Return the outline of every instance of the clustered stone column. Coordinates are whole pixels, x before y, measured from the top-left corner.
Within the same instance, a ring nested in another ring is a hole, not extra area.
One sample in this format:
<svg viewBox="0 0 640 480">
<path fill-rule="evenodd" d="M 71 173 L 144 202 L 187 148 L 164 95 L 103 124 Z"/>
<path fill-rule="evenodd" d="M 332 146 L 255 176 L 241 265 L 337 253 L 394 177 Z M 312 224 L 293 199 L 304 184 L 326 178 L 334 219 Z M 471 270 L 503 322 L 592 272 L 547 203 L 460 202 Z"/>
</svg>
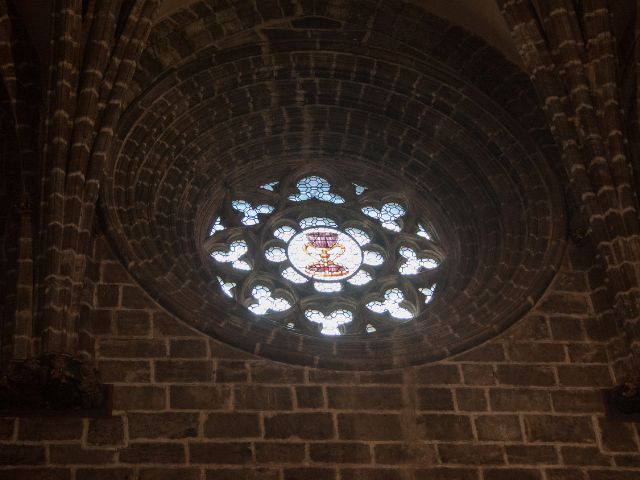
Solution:
<svg viewBox="0 0 640 480">
<path fill-rule="evenodd" d="M 578 13 L 574 2 L 567 0 L 498 0 L 504 16 L 509 25 L 525 66 L 538 92 L 552 132 L 560 149 L 562 162 L 573 196 L 580 201 L 582 213 L 588 222 L 589 236 L 597 250 L 599 259 L 606 274 L 605 281 L 615 316 L 624 327 L 635 357 L 640 353 L 640 221 L 634 176 L 625 135 L 623 108 L 621 104 L 615 39 L 610 21 L 611 13 L 605 0 L 584 0 Z M 601 303 L 606 304 L 610 299 L 603 298 Z"/>
<path fill-rule="evenodd" d="M 37 83 L 38 74 L 32 70 L 39 64 L 12 0 L 1 0 L 0 5 L 0 71 L 12 107 L 19 150 L 22 185 L 19 248 L 13 358 L 23 358 L 41 352 L 75 352 L 78 345 L 78 315 L 96 202 L 105 165 L 110 159 L 109 154 L 114 130 L 124 106 L 125 94 L 150 31 L 159 0 L 106 1 L 57 0 L 52 4 L 50 31 L 50 54 L 44 87 Z"/>
</svg>

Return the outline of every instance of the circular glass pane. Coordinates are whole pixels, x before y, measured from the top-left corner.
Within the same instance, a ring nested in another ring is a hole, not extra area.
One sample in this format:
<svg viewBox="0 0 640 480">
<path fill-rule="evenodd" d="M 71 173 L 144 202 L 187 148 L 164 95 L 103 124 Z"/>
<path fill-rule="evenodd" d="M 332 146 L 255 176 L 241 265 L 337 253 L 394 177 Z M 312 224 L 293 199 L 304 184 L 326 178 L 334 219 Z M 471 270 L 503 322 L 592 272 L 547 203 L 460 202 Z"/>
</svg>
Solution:
<svg viewBox="0 0 640 480">
<path fill-rule="evenodd" d="M 363 257 L 361 248 L 355 240 L 349 235 L 336 229 L 327 227 L 317 227 L 304 230 L 293 237 L 287 246 L 287 255 L 294 268 L 303 275 L 319 281 L 334 282 L 348 278 L 355 274 L 361 266 Z"/>
</svg>

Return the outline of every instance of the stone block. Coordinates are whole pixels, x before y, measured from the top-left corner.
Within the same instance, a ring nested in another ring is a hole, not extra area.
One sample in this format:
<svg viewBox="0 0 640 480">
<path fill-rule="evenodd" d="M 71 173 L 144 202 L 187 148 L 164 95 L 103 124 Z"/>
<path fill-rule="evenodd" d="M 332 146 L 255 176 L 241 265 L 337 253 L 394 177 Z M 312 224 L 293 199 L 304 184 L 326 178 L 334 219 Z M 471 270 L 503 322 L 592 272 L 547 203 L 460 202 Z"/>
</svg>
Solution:
<svg viewBox="0 0 640 480">
<path fill-rule="evenodd" d="M 45 467 L 47 468 L 12 468 L 0 470 L 0 480 L 71 480 L 71 469 L 61 468 Z M 86 478 L 76 477 L 79 480 L 86 480 Z M 98 477 L 98 480 L 103 480 Z"/>
<path fill-rule="evenodd" d="M 556 384 L 554 371 L 552 367 L 536 365 L 499 365 L 497 368 L 497 375 L 499 383 L 503 385 L 524 386 L 552 386 Z"/>
<path fill-rule="evenodd" d="M 44 465 L 45 461 L 45 455 L 44 446 L 38 445 L 18 445 L 4 444 L 0 449 L 0 465 L 8 466 L 27 465 Z"/>
<path fill-rule="evenodd" d="M 165 442 L 161 443 L 130 443 L 127 447 L 120 450 L 120 463 L 146 464 L 183 464 L 185 461 L 185 456 L 184 445 L 180 443 L 170 443 Z"/>
<path fill-rule="evenodd" d="M 304 383 L 305 379 L 305 374 L 304 369 L 297 367 L 293 367 L 271 363 L 255 362 L 250 363 L 251 377 L 251 382 L 256 383 L 281 384 L 288 384 L 286 385 Z"/>
<path fill-rule="evenodd" d="M 478 439 L 484 441 L 522 441 L 522 433 L 519 419 L 516 415 L 511 416 L 507 415 L 488 415 L 486 416 L 478 416 L 475 420 Z"/>
<path fill-rule="evenodd" d="M 563 365 L 557 367 L 560 386 L 595 387 L 608 387 L 614 385 L 608 366 L 604 365 Z"/>
<path fill-rule="evenodd" d="M 399 415 L 393 414 L 367 414 L 363 413 L 355 414 L 338 414 L 338 422 L 339 438 L 351 440 L 400 440 L 402 435 Z"/>
<path fill-rule="evenodd" d="M 340 480 L 404 480 L 406 477 L 404 473 L 394 468 L 384 469 L 377 467 L 379 468 L 359 469 L 361 468 L 340 469 Z"/>
<path fill-rule="evenodd" d="M 524 417 L 525 429 L 526 434 L 529 441 L 534 442 L 581 443 L 595 443 L 595 434 L 593 430 L 590 417 L 582 416 L 562 416 L 540 415 L 528 415 Z"/>
<path fill-rule="evenodd" d="M 288 414 L 264 415 L 265 438 L 269 438 L 286 439 L 290 438 L 311 439 L 327 439 L 333 437 L 333 420 L 331 414 L 321 413 L 294 413 Z"/>
<path fill-rule="evenodd" d="M 60 440 L 77 440 L 81 439 L 83 427 L 81 418 L 54 418 L 20 418 L 18 425 L 18 440 L 33 441 Z"/>
<path fill-rule="evenodd" d="M 261 437 L 260 419 L 258 414 L 233 412 L 231 413 L 213 413 L 209 414 L 204 424 L 204 433 L 205 437 L 216 438 L 240 438 Z"/>
<path fill-rule="evenodd" d="M 171 386 L 169 391 L 170 399 L 170 405 L 172 409 L 212 410 L 227 409 L 231 407 L 231 392 L 230 388 L 225 386 L 185 385 Z"/>
<path fill-rule="evenodd" d="M 336 480 L 336 471 L 332 469 L 314 468 L 306 467 L 308 468 L 294 468 L 284 469 L 283 474 L 284 480 Z"/>
<path fill-rule="evenodd" d="M 544 479 L 540 470 L 509 468 L 502 469 L 483 469 L 484 476 L 484 480 L 540 480 Z"/>
<path fill-rule="evenodd" d="M 400 410 L 402 407 L 402 393 L 400 388 L 392 387 L 348 387 L 327 387 L 327 393 L 329 408 L 345 410 Z"/>
<path fill-rule="evenodd" d="M 151 332 L 151 320 L 148 312 L 139 310 L 117 310 L 116 312 L 115 321 L 117 334 L 121 336 L 148 336 Z"/>
<path fill-rule="evenodd" d="M 121 301 L 123 307 L 133 309 L 145 309 L 153 307 L 153 302 L 140 287 L 125 285 L 122 288 L 122 297 Z"/>
<path fill-rule="evenodd" d="M 261 463 L 295 463 L 299 464 L 305 459 L 305 445 L 301 443 L 259 442 L 254 444 L 256 462 Z"/>
<path fill-rule="evenodd" d="M 155 362 L 155 380 L 158 382 L 175 382 L 179 383 L 206 382 L 213 380 L 213 362 L 205 360 L 159 360 Z"/>
<path fill-rule="evenodd" d="M 171 358 L 205 358 L 208 356 L 207 341 L 204 339 L 176 339 L 174 340 L 170 340 L 169 348 Z"/>
<path fill-rule="evenodd" d="M 142 361 L 126 360 L 103 360 L 98 362 L 98 368 L 101 378 L 104 383 L 147 383 L 151 381 L 151 370 L 150 361 L 140 360 Z"/>
<path fill-rule="evenodd" d="M 273 410 L 291 410 L 293 407 L 292 393 L 290 387 L 274 386 L 236 386 L 234 390 L 235 408 L 241 410 L 262 410 L 266 411 Z"/>
<path fill-rule="evenodd" d="M 486 411 L 488 406 L 487 398 L 486 398 L 484 389 L 466 388 L 456 389 L 455 392 L 456 400 L 459 410 L 464 411 Z"/>
<path fill-rule="evenodd" d="M 482 465 L 499 465 L 504 464 L 503 452 L 499 445 L 444 444 L 438 446 L 441 460 L 445 464 Z"/>
<path fill-rule="evenodd" d="M 564 446 L 561 449 L 561 453 L 564 465 L 591 466 L 608 466 L 612 465 L 612 458 L 602 454 L 597 447 L 586 447 Z"/>
<path fill-rule="evenodd" d="M 429 465 L 438 463 L 438 456 L 434 445 L 420 444 L 377 444 L 374 448 L 376 464 L 397 465 L 403 465 L 407 464 L 418 465 Z"/>
<path fill-rule="evenodd" d="M 461 380 L 457 365 L 453 364 L 435 364 L 433 365 L 426 365 L 416 368 L 415 373 L 416 382 L 420 384 L 437 385 L 441 384 L 444 385 L 459 384 Z"/>
<path fill-rule="evenodd" d="M 276 469 L 257 468 L 238 468 L 230 469 L 220 468 L 206 471 L 205 479 L 208 480 L 281 480 L 280 471 Z"/>
<path fill-rule="evenodd" d="M 218 383 L 244 383 L 248 382 L 249 376 L 247 365 L 244 361 L 224 360 L 219 360 L 216 365 L 215 370 L 215 381 Z"/>
<path fill-rule="evenodd" d="M 544 391 L 529 389 L 492 389 L 488 392 L 492 411 L 507 412 L 546 411 L 551 411 L 551 404 L 548 391 Z"/>
<path fill-rule="evenodd" d="M 79 444 L 61 444 L 59 445 L 49 445 L 49 461 L 51 464 L 64 465 L 105 465 L 115 463 L 115 459 L 116 449 L 97 449 L 95 448 L 85 449 Z"/>
<path fill-rule="evenodd" d="M 479 471 L 475 468 L 472 469 L 468 468 L 447 468 L 436 467 L 432 468 L 422 468 L 414 471 L 414 476 L 415 480 L 479 480 Z"/>
<path fill-rule="evenodd" d="M 558 455 L 555 448 L 551 446 L 517 445 L 506 445 L 505 447 L 508 463 L 513 465 L 522 464 L 558 464 Z"/>
<path fill-rule="evenodd" d="M 114 396 L 113 405 L 115 410 L 161 410 L 165 408 L 165 389 L 160 387 L 146 386 L 114 386 Z"/>
<path fill-rule="evenodd" d="M 420 410 L 432 410 L 437 411 L 450 410 L 454 409 L 453 395 L 451 389 L 439 388 L 418 388 L 416 393 L 417 399 L 417 408 Z"/>
<path fill-rule="evenodd" d="M 598 418 L 598 424 L 602 441 L 603 450 L 610 452 L 638 452 L 638 446 L 635 433 L 632 425 L 619 422 L 615 422 L 605 418 Z"/>
<path fill-rule="evenodd" d="M 134 358 L 138 359 L 143 358 L 166 357 L 167 353 L 167 349 L 164 340 L 154 339 L 104 339 L 98 341 L 98 348 L 99 356 L 103 358 Z"/>
<path fill-rule="evenodd" d="M 316 409 L 325 408 L 326 406 L 323 388 L 318 386 L 296 386 L 295 389 L 296 407 L 299 409 Z"/>
<path fill-rule="evenodd" d="M 108 446 L 111 445 L 120 445 L 124 444 L 124 429 L 122 416 L 115 416 L 110 418 L 100 418 L 90 419 L 87 435 L 87 444 L 92 445 Z"/>
<path fill-rule="evenodd" d="M 469 441 L 473 439 L 473 435 L 470 418 L 462 415 L 436 414 L 428 414 L 426 415 L 419 415 L 417 420 L 421 430 L 421 436 L 427 440 L 456 441 Z"/>
<path fill-rule="evenodd" d="M 361 443 L 346 443 L 331 442 L 327 443 L 312 443 L 309 447 L 311 461 L 319 463 L 339 464 L 344 463 L 371 463 L 371 457 L 369 445 Z"/>
<path fill-rule="evenodd" d="M 135 471 L 130 468 L 79 468 L 76 472 L 76 480 L 134 480 L 135 476 Z"/>
<path fill-rule="evenodd" d="M 138 480 L 200 480 L 200 473 L 199 469 L 193 468 L 176 468 L 166 467 L 164 468 L 141 468 L 139 472 Z"/>
<path fill-rule="evenodd" d="M 162 413 L 132 413 L 128 414 L 129 437 L 132 439 L 149 438 L 158 438 L 177 439 L 193 437 L 198 435 L 199 415 L 196 413 L 160 412 Z"/>
<path fill-rule="evenodd" d="M 234 442 L 211 442 L 195 443 L 191 442 L 189 446 L 190 462 L 194 464 L 233 464 L 242 465 L 247 464 L 252 461 L 252 451 L 250 443 Z"/>
</svg>

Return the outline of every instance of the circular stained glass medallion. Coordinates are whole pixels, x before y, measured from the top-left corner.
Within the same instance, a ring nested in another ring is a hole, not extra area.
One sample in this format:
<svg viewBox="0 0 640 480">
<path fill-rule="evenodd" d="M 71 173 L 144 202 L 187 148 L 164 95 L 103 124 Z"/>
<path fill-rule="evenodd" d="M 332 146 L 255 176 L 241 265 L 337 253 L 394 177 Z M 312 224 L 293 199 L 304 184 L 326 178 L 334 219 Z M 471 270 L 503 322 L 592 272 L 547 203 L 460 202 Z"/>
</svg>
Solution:
<svg viewBox="0 0 640 480">
<path fill-rule="evenodd" d="M 290 241 L 287 248 L 287 255 L 293 267 L 301 274 L 314 280 L 332 282 L 346 279 L 357 273 L 362 263 L 363 257 L 362 250 L 356 241 L 346 233 L 333 228 L 317 227 L 304 230 L 293 236 Z"/>
</svg>

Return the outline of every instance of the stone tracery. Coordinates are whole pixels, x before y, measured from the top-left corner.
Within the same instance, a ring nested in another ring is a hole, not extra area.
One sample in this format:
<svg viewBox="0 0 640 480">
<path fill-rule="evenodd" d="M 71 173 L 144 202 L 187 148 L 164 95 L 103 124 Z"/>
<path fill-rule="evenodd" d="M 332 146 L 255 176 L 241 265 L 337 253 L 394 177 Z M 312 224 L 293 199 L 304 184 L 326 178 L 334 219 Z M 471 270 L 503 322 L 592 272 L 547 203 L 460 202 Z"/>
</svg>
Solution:
<svg viewBox="0 0 640 480">
<path fill-rule="evenodd" d="M 276 323 L 305 333 L 326 335 L 363 334 L 382 330 L 398 323 L 416 318 L 426 307 L 442 274 L 440 266 L 444 257 L 443 247 L 423 235 L 424 226 L 415 227 L 413 222 L 405 222 L 408 211 L 402 199 L 391 192 L 343 181 L 331 182 L 319 173 L 291 176 L 265 184 L 272 193 L 269 202 L 277 207 L 253 201 L 252 197 L 261 195 L 249 188 L 242 194 L 247 200 L 225 200 L 233 209 L 242 213 L 242 217 L 229 219 L 229 228 L 222 227 L 221 217 L 216 214 L 210 232 L 210 254 L 218 271 L 217 279 L 223 292 L 248 308 L 252 313 L 274 319 Z M 327 302 L 344 305 L 340 309 L 327 308 Z M 274 289 L 281 289 L 283 296 L 275 297 Z M 249 249 L 249 238 L 253 238 L 253 249 Z M 222 204 L 219 209 L 223 211 L 229 206 Z M 381 203 L 380 209 L 372 205 Z M 415 216 L 421 212 L 410 212 Z"/>
</svg>

